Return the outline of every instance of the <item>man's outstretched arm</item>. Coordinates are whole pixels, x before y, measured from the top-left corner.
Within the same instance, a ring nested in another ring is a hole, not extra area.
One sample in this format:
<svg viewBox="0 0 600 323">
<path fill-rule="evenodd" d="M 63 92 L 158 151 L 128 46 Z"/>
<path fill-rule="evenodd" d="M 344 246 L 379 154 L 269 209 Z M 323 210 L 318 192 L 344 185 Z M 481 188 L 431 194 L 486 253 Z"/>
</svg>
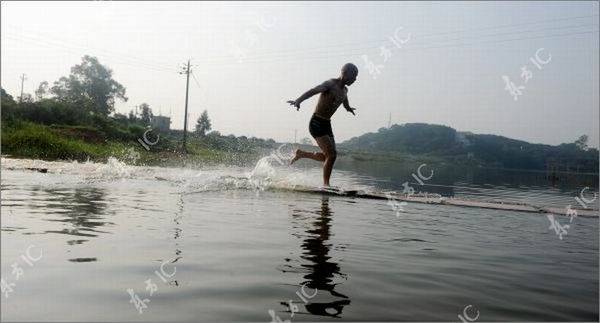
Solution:
<svg viewBox="0 0 600 323">
<path fill-rule="evenodd" d="M 355 108 L 351 108 L 349 104 L 348 98 L 345 98 L 343 102 L 343 105 L 346 110 L 354 115 L 356 114 L 354 112 Z"/>
<path fill-rule="evenodd" d="M 298 111 L 301 103 L 307 99 L 319 93 L 329 90 L 331 83 L 330 81 L 326 81 L 321 84 L 309 90 L 303 94 L 297 99 L 295 100 L 290 100 L 286 102 L 295 107 L 296 107 Z"/>
</svg>

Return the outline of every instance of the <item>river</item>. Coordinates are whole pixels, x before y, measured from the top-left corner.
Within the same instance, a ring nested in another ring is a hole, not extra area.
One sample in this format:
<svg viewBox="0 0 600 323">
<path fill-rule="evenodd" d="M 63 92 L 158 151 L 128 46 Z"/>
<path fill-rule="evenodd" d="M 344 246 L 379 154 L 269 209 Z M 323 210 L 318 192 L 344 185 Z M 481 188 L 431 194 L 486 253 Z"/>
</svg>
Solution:
<svg viewBox="0 0 600 323">
<path fill-rule="evenodd" d="M 111 158 L 107 163 L 52 162 L 2 158 L 1 238 L 3 291 L 1 316 L 3 321 L 278 321 L 457 321 L 598 321 L 598 217 L 555 215 L 563 231 L 552 229 L 550 217 L 541 214 L 413 203 L 403 204 L 400 211 L 389 201 L 293 192 L 295 186 L 319 186 L 320 169 L 307 162 L 291 168 L 264 159 L 254 167 L 207 166 L 193 169 L 132 166 Z M 332 181 L 343 188 L 402 190 L 406 182 L 417 190 L 459 197 L 508 200 L 561 207 L 577 207 L 583 185 L 551 185 L 522 180 L 528 176 L 514 172 L 494 176 L 498 171 L 450 180 L 451 175 L 428 164 L 420 169 L 395 166 L 393 171 L 368 170 L 341 164 Z M 582 194 L 590 202 L 598 188 L 591 185 Z M 598 210 L 597 199 L 586 206 Z"/>
</svg>

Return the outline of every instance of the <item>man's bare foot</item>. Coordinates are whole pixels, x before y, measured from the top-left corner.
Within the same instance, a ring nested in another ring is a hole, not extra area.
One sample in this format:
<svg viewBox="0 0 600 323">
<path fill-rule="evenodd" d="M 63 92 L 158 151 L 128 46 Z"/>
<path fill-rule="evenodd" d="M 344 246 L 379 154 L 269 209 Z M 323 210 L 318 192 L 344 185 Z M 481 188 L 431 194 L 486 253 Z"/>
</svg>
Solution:
<svg viewBox="0 0 600 323">
<path fill-rule="evenodd" d="M 321 188 L 322 190 L 327 191 L 334 192 L 338 192 L 342 191 L 339 187 L 335 186 L 332 186 L 328 184 L 324 184 Z"/>
<path fill-rule="evenodd" d="M 291 159 L 290 164 L 291 165 L 296 161 L 302 157 L 299 155 L 299 151 L 301 150 L 297 149 L 295 152 L 295 156 Z"/>
</svg>

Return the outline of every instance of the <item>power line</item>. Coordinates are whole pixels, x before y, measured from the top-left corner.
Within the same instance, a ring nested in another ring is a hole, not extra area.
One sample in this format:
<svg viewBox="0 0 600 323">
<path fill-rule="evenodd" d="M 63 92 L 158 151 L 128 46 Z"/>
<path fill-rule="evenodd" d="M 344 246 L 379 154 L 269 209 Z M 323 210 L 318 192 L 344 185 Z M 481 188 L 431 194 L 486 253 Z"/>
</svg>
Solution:
<svg viewBox="0 0 600 323">
<path fill-rule="evenodd" d="M 469 46 L 490 43 L 500 43 L 525 40 L 561 37 L 594 33 L 598 33 L 598 30 L 589 30 L 591 31 L 586 31 L 566 33 L 545 35 L 524 37 L 519 37 L 499 40 L 495 39 L 475 42 L 445 44 L 440 46 L 426 46 L 413 48 L 409 47 L 402 49 L 400 53 L 420 52 L 426 50 L 445 48 Z M 337 55 L 331 55 L 331 53 L 325 53 L 324 55 L 316 56 L 294 58 L 288 56 L 276 57 L 272 59 L 260 59 L 248 60 L 249 63 L 267 63 L 290 60 L 290 59 L 308 61 L 313 60 L 328 59 L 340 57 L 347 57 L 349 58 L 361 53 L 352 53 L 347 52 Z M 477 37 L 488 37 L 492 36 L 505 35 L 509 36 L 515 34 L 522 34 L 523 32 L 511 33 L 513 32 L 506 32 L 494 34 L 480 35 Z M 579 26 L 557 27 L 546 28 L 533 30 L 533 31 L 542 31 L 552 29 L 579 27 L 588 27 L 585 25 L 577 25 Z M 152 67 L 141 65 L 146 69 L 165 72 L 165 70 L 156 69 Z M 203 89 L 200 85 L 194 73 L 192 72 L 194 80 L 199 89 Z M 234 65 L 240 63 L 226 63 L 224 64 L 212 64 L 215 65 Z M 448 39 L 453 41 L 456 40 L 460 41 L 466 38 L 459 37 L 454 39 Z M 123 63 L 123 64 L 140 68 L 132 64 Z M 352 49 L 352 51 L 362 50 L 360 49 Z M 531 32 L 531 30 L 525 32 Z"/>
<path fill-rule="evenodd" d="M 127 57 L 101 53 L 101 54 L 96 56 L 101 56 L 122 60 L 118 63 L 125 65 L 149 69 L 156 71 L 169 72 L 175 73 L 178 71 L 173 68 L 168 68 L 156 65 L 147 64 L 137 60 Z M 79 53 L 75 50 L 90 50 L 82 46 L 78 46 L 81 48 L 76 48 L 47 40 L 42 39 L 38 39 L 34 37 L 22 35 L 19 37 L 12 35 L 7 35 L 2 37 L 4 37 L 18 41 L 27 41 L 35 43 L 39 43 L 64 49 L 70 52 L 75 53 Z"/>
<path fill-rule="evenodd" d="M 199 83 L 197 79 L 196 78 L 195 73 L 194 75 L 193 70 L 191 73 L 195 82 L 199 89 L 203 89 L 202 88 Z"/>
<path fill-rule="evenodd" d="M 466 43 L 450 44 L 439 46 L 422 47 L 401 49 L 401 53 L 443 48 L 458 47 L 483 44 L 488 43 L 500 43 L 514 41 L 559 37 L 584 34 L 596 33 L 599 30 L 592 30 L 588 31 L 576 32 L 569 33 L 545 35 L 529 37 L 512 38 L 508 39 L 494 40 Z M 273 59 L 251 60 L 245 61 L 248 63 L 267 63 L 284 61 L 295 60 L 302 60 L 306 61 L 324 59 L 343 57 L 352 57 L 362 53 L 349 53 L 347 52 L 339 55 L 332 55 L 328 54 L 319 56 L 307 57 L 285 57 L 282 59 Z M 232 63 L 216 64 L 211 64 L 214 65 L 220 66 L 235 65 L 240 64 L 236 62 L 230 62 Z"/>
<path fill-rule="evenodd" d="M 476 45 L 486 43 L 498 43 L 514 41 L 535 39 L 548 38 L 561 37 L 573 35 L 585 34 L 594 33 L 598 32 L 598 30 L 592 30 L 588 31 L 577 32 L 562 34 L 548 35 L 529 37 L 517 38 L 497 40 L 491 40 L 480 42 L 470 43 L 456 44 L 452 44 L 448 46 L 418 48 L 424 50 L 441 48 L 454 47 L 459 47 L 471 45 Z M 411 49 L 407 49 L 407 51 L 411 51 Z"/>
<path fill-rule="evenodd" d="M 361 47 L 363 48 L 358 48 L 336 51 L 333 56 L 331 51 L 314 54 L 323 54 L 325 55 L 317 56 L 305 57 L 306 55 L 298 57 L 291 56 L 292 54 L 281 56 L 273 55 L 272 57 L 268 56 L 256 56 L 250 57 L 243 62 L 252 63 L 272 62 L 283 61 L 295 59 L 310 60 L 315 59 L 339 57 L 349 57 L 358 54 L 363 54 L 365 50 L 371 50 L 379 47 Z M 522 31 L 516 31 L 497 33 L 493 34 L 479 35 L 471 37 L 460 37 L 451 39 L 443 40 L 443 42 L 472 39 L 495 36 L 503 36 L 520 35 L 524 33 L 538 32 L 550 30 L 586 27 L 594 27 L 598 25 L 573 25 L 567 26 L 533 29 Z M 421 50 L 435 48 L 451 47 L 458 46 L 455 44 L 447 44 L 447 46 L 431 47 L 421 47 L 411 48 L 411 46 L 418 45 L 428 45 L 432 42 L 411 42 L 407 48 L 401 51 L 408 51 Z M 514 40 L 544 38 L 550 38 L 558 36 L 562 36 L 562 34 L 557 35 L 548 35 L 509 39 Z M 237 65 L 237 62 L 222 62 L 212 61 L 211 65 L 216 66 Z M 469 43 L 473 45 L 481 43 L 500 42 L 506 41 L 506 39 L 498 40 L 495 39 L 490 41 L 476 42 Z M 581 34 L 578 32 L 567 34 L 570 35 Z M 353 53 L 349 51 L 364 51 L 359 53 Z M 588 33 L 587 30 L 581 33 Z M 458 44 L 460 46 L 465 46 L 462 44 Z"/>
<path fill-rule="evenodd" d="M 568 33 L 544 35 L 529 37 L 521 37 L 497 40 L 495 39 L 476 42 L 447 44 L 440 46 L 435 46 L 411 48 L 406 48 L 401 50 L 400 53 L 420 52 L 426 50 L 446 48 L 469 46 L 490 43 L 500 43 L 525 40 L 562 37 L 569 36 L 597 33 L 599 30 L 591 30 L 589 31 L 585 31 Z M 308 61 L 334 58 L 341 57 L 353 58 L 358 53 L 344 53 L 337 55 L 331 55 L 329 54 L 318 56 L 294 58 L 286 57 L 281 57 L 281 59 L 274 59 L 247 61 L 250 63 L 270 63 L 291 60 L 289 59 Z M 218 64 L 212 64 L 221 66 L 232 65 L 236 65 L 240 63 L 230 62 L 232 63 Z M 202 89 L 195 75 L 192 73 L 197 86 Z"/>
<path fill-rule="evenodd" d="M 145 65 L 152 66 L 160 67 L 164 69 L 175 70 L 168 64 L 164 65 L 160 62 L 148 60 L 143 58 L 134 56 L 128 53 L 126 54 L 113 51 L 103 48 L 86 45 L 78 44 L 80 43 L 66 41 L 43 33 L 28 31 L 24 33 L 20 29 L 20 34 L 14 36 L 28 37 L 33 40 L 44 41 L 48 42 L 51 41 L 56 44 L 61 45 L 67 47 L 78 47 L 82 49 L 91 50 L 98 52 L 104 52 L 106 56 L 119 57 L 130 60 L 133 62 L 146 62 Z M 10 28 L 16 28 L 13 26 L 7 26 Z M 30 32 L 30 35 L 25 34 Z"/>
<path fill-rule="evenodd" d="M 513 24 L 509 24 L 492 26 L 483 27 L 467 29 L 462 30 L 443 33 L 437 33 L 437 35 L 451 33 L 456 33 L 475 30 L 476 31 L 482 30 L 486 30 L 498 28 L 507 28 L 526 25 L 537 24 L 556 21 L 561 21 L 575 19 L 598 17 L 600 15 L 588 15 L 586 16 L 580 16 L 570 17 L 551 19 L 541 20 L 534 22 L 529 22 Z M 425 34 L 424 36 L 435 35 L 433 34 Z"/>
<path fill-rule="evenodd" d="M 483 27 L 436 33 L 424 34 L 415 36 L 415 38 L 420 39 L 435 36 L 475 31 L 485 30 L 506 28 L 527 25 L 531 25 L 555 21 L 560 21 L 585 18 L 598 17 L 598 15 L 590 15 L 586 16 L 581 16 L 542 20 L 534 22 L 528 22 L 524 23 L 500 25 Z M 289 50 L 275 51 L 252 57 L 252 58 L 256 58 L 270 55 L 271 54 L 275 55 L 282 54 L 292 54 L 301 53 L 331 48 L 338 48 L 348 46 L 362 45 L 370 43 L 382 43 L 388 40 L 387 39 L 373 40 L 356 43 L 346 43 L 308 48 Z M 222 56 L 215 56 L 206 58 L 199 61 L 206 62 L 215 62 L 222 58 Z M 548 29 L 566 28 L 564 26 L 556 26 Z M 481 37 L 485 37 L 486 35 L 478 35 Z M 366 47 L 370 49 L 374 47 Z M 543 28 L 539 30 L 544 30 Z M 487 36 L 492 36 L 493 34 Z"/>
<path fill-rule="evenodd" d="M 491 34 L 481 35 L 476 36 L 472 37 L 461 37 L 442 40 L 442 42 L 454 41 L 456 40 L 475 39 L 484 37 L 499 36 L 507 36 L 526 33 L 546 31 L 549 30 L 588 27 L 594 27 L 598 25 L 573 25 L 571 26 L 554 27 L 548 28 L 534 29 L 516 32 L 515 31 Z M 262 60 L 273 59 L 269 61 L 277 61 L 275 59 L 282 58 L 286 58 L 293 59 L 295 52 L 285 56 L 277 57 L 279 56 L 268 57 L 270 56 L 254 56 L 249 58 L 246 62 L 256 62 Z M 379 46 L 371 46 L 369 47 L 365 47 L 335 51 L 334 54 L 342 54 L 338 56 L 346 56 L 350 54 L 356 54 L 354 53 L 347 53 L 350 51 L 364 51 L 379 48 Z M 409 48 L 415 45 L 428 45 L 428 42 L 410 42 L 407 48 Z M 322 54 L 326 53 L 328 56 L 331 54 L 331 50 L 323 53 L 314 53 L 317 54 Z"/>
<path fill-rule="evenodd" d="M 148 66 L 146 65 L 124 61 L 121 59 L 117 58 L 117 60 L 113 62 L 116 65 L 121 65 L 150 70 L 156 72 L 161 72 L 176 73 L 176 70 L 166 70 L 159 67 Z M 59 44 L 46 43 L 42 41 L 35 40 L 22 38 L 20 39 L 9 35 L 3 37 L 3 39 L 9 39 L 17 41 L 27 41 L 39 44 L 44 46 L 57 47 L 62 49 L 66 52 L 69 52 L 75 54 L 81 54 L 81 53 L 71 48 L 66 47 L 58 45 Z M 114 60 L 115 59 L 107 55 L 94 55 L 103 58 L 109 57 Z"/>
<path fill-rule="evenodd" d="M 532 25 L 558 21 L 562 21 L 578 19 L 598 17 L 598 15 L 587 15 L 583 16 L 579 16 L 539 20 L 540 21 L 488 26 L 436 33 L 424 34 L 419 36 L 415 36 L 415 40 L 435 36 L 493 29 L 512 28 L 517 26 Z M 377 42 L 381 43 L 387 40 L 372 40 L 359 43 L 347 43 L 309 48 L 305 48 L 300 50 L 289 50 L 269 52 L 250 57 L 250 59 L 282 58 L 286 56 L 279 55 L 292 55 L 301 54 L 316 50 L 321 50 L 329 48 L 337 48 L 359 44 L 364 44 Z M 134 60 L 127 63 L 143 66 L 149 69 L 173 72 L 174 70 L 156 62 L 143 63 L 144 59 L 136 58 L 130 55 L 124 56 L 125 55 L 105 54 L 105 56 L 117 57 L 128 60 Z M 561 26 L 525 31 L 526 32 L 539 31 L 557 29 L 579 27 L 583 27 L 584 25 L 576 26 Z M 220 57 L 202 58 L 201 62 L 221 62 L 224 58 Z M 30 41 L 34 41 L 45 42 L 60 47 L 61 43 L 50 43 L 46 40 L 41 39 L 37 39 L 31 36 L 21 36 L 24 37 L 30 37 Z M 473 36 L 476 37 L 486 37 L 511 34 L 514 32 L 505 32 L 498 34 L 492 34 Z M 343 49 L 338 50 L 345 51 L 368 50 L 376 47 L 361 47 L 363 48 Z M 63 43 L 62 47 L 67 47 L 63 45 L 70 43 L 54 38 L 55 42 L 59 42 Z M 92 47 L 74 44 L 78 47 L 88 49 L 95 49 Z M 464 38 L 460 37 L 449 40 L 461 40 Z M 111 52 L 101 48 L 100 51 L 107 52 Z M 47 39 L 53 37 L 43 36 Z M 416 44 L 412 41 L 411 45 Z M 340 56 L 346 56 L 346 53 Z M 315 54 L 323 54 L 319 52 Z"/>
<path fill-rule="evenodd" d="M 295 59 L 297 58 L 289 55 L 299 55 L 303 53 L 299 51 L 291 52 L 288 51 L 288 55 L 283 52 L 272 52 L 254 56 L 249 58 L 247 62 L 255 63 L 281 61 L 287 59 Z M 509 35 L 551 30 L 570 28 L 588 27 L 591 25 L 573 25 L 569 26 L 565 26 L 547 27 L 515 32 L 514 31 L 491 34 L 468 36 L 466 38 L 476 38 Z M 599 15 L 590 15 L 588 16 L 583 16 L 554 19 L 550 19 L 539 21 L 508 25 L 501 25 L 478 28 L 477 30 L 513 27 L 521 25 L 529 25 L 555 21 L 596 17 Z M 339 55 L 331 55 L 331 52 L 321 53 L 318 52 L 314 54 L 326 54 L 325 56 L 309 57 L 298 57 L 297 59 L 301 59 L 305 60 L 318 59 L 333 57 L 346 57 L 354 55 L 356 53 L 348 53 L 348 51 L 369 50 L 377 47 L 363 47 L 358 48 L 343 50 L 344 52 Z M 121 64 L 132 66 L 138 65 L 148 69 L 157 71 L 174 72 L 172 69 L 149 64 L 142 63 L 140 59 L 134 61 Z M 427 49 L 460 46 L 465 46 L 461 44 L 450 44 L 449 46 L 414 48 L 409 48 L 414 45 L 427 44 L 426 42 L 411 42 L 407 48 L 402 51 L 407 51 Z M 472 29 L 453 31 L 420 35 L 421 38 L 439 35 L 464 32 Z M 30 41 L 44 42 L 48 44 L 64 48 L 69 47 L 56 43 L 51 43 L 46 40 L 36 39 L 30 37 Z M 549 35 L 545 36 L 524 38 L 521 39 L 550 38 L 558 35 Z M 464 37 L 448 39 L 442 41 L 464 40 Z M 213 61 L 222 65 L 233 65 L 232 63 Z M 324 49 L 332 46 L 317 47 L 312 49 Z M 109 56 L 123 58 L 119 56 L 111 55 L 106 55 Z M 493 41 L 494 42 L 504 42 L 505 40 Z M 207 62 L 208 58 L 203 60 Z M 10 37 L 13 35 L 6 35 Z"/>
</svg>

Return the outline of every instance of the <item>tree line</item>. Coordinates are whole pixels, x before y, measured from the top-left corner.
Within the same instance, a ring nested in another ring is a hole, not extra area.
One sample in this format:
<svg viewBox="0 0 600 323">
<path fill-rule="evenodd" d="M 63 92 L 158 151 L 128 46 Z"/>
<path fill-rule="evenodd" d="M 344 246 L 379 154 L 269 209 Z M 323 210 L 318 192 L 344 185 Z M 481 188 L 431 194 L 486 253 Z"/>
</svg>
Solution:
<svg viewBox="0 0 600 323">
<path fill-rule="evenodd" d="M 475 134 L 468 132 L 460 132 L 448 126 L 418 123 L 410 123 L 379 129 L 377 133 L 367 133 L 342 143 L 338 146 L 351 150 L 402 155 L 438 156 L 457 163 L 472 163 L 483 166 L 515 169 L 548 170 L 582 172 L 598 173 L 599 154 L 598 149 L 588 147 L 588 135 L 583 135 L 571 143 L 564 143 L 556 146 L 541 144 L 536 144 L 495 135 Z"/>
<path fill-rule="evenodd" d="M 148 103 L 142 103 L 138 106 L 139 114 L 131 109 L 128 114 L 116 113 L 115 103 L 128 101 L 126 87 L 113 78 L 113 71 L 100 63 L 96 57 L 87 55 L 82 58 L 80 63 L 71 67 L 69 75 L 61 77 L 52 83 L 45 81 L 40 83 L 33 95 L 24 94 L 16 99 L 0 87 L 2 142 L 2 150 L 12 154 L 26 157 L 53 156 L 59 158 L 71 156 L 84 156 L 76 151 L 81 143 L 70 145 L 67 153 L 58 153 L 57 141 L 80 140 L 94 145 L 101 144 L 111 145 L 115 142 L 137 145 L 137 140 L 144 135 L 156 117 Z M 197 120 L 188 146 L 190 153 L 207 156 L 225 152 L 230 153 L 248 153 L 262 149 L 272 149 L 276 144 L 274 140 L 232 135 L 225 136 L 214 130 L 209 114 L 205 109 Z M 183 130 L 170 129 L 167 133 L 160 131 L 160 142 L 152 150 L 173 152 L 179 149 Z"/>
<path fill-rule="evenodd" d="M 1 90 L 2 118 L 3 122 L 10 124 L 22 120 L 49 125 L 96 126 L 106 126 L 111 123 L 115 126 L 130 127 L 133 133 L 139 133 L 139 128 L 150 126 L 154 117 L 152 110 L 147 103 L 141 103 L 139 107 L 140 111 L 139 115 L 132 109 L 128 115 L 115 112 L 115 105 L 117 101 L 127 102 L 126 88 L 113 78 L 113 71 L 106 66 L 101 64 L 96 57 L 85 55 L 80 63 L 71 67 L 69 75 L 61 77 L 51 84 L 47 81 L 42 81 L 34 92 L 34 96 L 26 92 L 16 100 L 2 88 Z M 195 133 L 204 137 L 212 128 L 212 123 L 205 109 L 196 122 Z"/>
</svg>

